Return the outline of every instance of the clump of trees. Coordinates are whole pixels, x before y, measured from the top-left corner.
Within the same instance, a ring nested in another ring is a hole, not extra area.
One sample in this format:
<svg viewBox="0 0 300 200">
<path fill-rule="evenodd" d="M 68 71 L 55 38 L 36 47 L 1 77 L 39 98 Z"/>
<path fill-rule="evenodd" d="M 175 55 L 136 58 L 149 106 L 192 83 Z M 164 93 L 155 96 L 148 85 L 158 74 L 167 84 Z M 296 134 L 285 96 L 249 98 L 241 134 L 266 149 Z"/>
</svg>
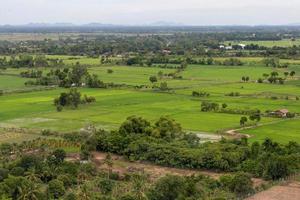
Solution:
<svg viewBox="0 0 300 200">
<path fill-rule="evenodd" d="M 43 73 L 43 71 L 39 70 L 26 70 L 28 71 L 24 71 L 20 73 L 20 76 L 26 78 L 41 78 Z"/>
<path fill-rule="evenodd" d="M 269 74 L 265 73 L 263 74 L 263 78 L 259 78 L 257 81 L 258 83 L 262 83 L 266 81 L 272 84 L 284 84 L 289 74 L 292 78 L 295 74 L 295 71 L 289 72 L 284 72 L 284 78 L 280 77 L 279 78 L 279 73 L 275 71 L 274 71 Z"/>
<path fill-rule="evenodd" d="M 78 62 L 76 65 L 71 68 L 68 68 L 52 70 L 44 76 L 43 77 L 41 73 L 37 78 L 36 81 L 29 81 L 24 84 L 29 85 L 35 85 L 52 86 L 57 85 L 60 87 L 70 88 L 71 87 L 80 87 L 85 86 L 91 88 L 106 88 L 110 84 L 106 84 L 100 80 L 98 76 L 94 74 L 90 74 L 87 70 L 87 67 L 79 64 Z"/>
<path fill-rule="evenodd" d="M 250 118 L 254 119 L 251 121 L 260 121 L 261 111 L 257 109 L 245 109 L 231 108 L 230 109 L 226 103 L 218 104 L 220 103 L 204 101 L 201 104 L 201 111 L 204 112 L 211 112 L 226 113 L 231 114 L 246 115 L 253 116 Z"/>
<path fill-rule="evenodd" d="M 128 58 L 125 62 L 124 64 L 131 66 L 136 65 L 142 66 L 146 65 L 150 67 L 154 65 L 163 68 L 179 69 L 183 70 L 186 69 L 189 64 L 194 65 L 198 64 L 199 65 L 210 65 L 217 64 L 215 65 L 234 66 L 241 66 L 245 64 L 239 59 L 235 58 L 230 58 L 226 59 L 223 61 L 214 60 L 211 56 L 203 57 L 199 59 L 189 57 L 185 58 L 170 58 L 166 56 L 164 56 L 156 55 L 149 58 L 141 56 L 137 56 Z M 172 64 L 174 65 L 169 65 Z"/>
<path fill-rule="evenodd" d="M 231 92 L 227 94 L 224 95 L 226 96 L 237 97 L 241 95 L 239 92 Z"/>
<path fill-rule="evenodd" d="M 280 67 L 280 59 L 278 58 L 266 58 L 262 60 L 262 62 L 265 66 L 270 67 L 277 68 L 275 67 Z"/>
<path fill-rule="evenodd" d="M 158 80 L 156 76 L 150 76 L 149 79 L 149 81 L 153 84 L 157 82 Z"/>
<path fill-rule="evenodd" d="M 161 91 L 169 91 L 170 89 L 168 86 L 167 82 L 161 82 L 159 88 Z"/>
<path fill-rule="evenodd" d="M 240 121 L 240 125 L 243 126 L 247 123 L 248 119 L 248 118 L 244 116 L 242 117 L 241 117 Z"/>
<path fill-rule="evenodd" d="M 123 135 L 136 134 L 145 134 L 153 137 L 158 138 L 164 139 L 170 141 L 175 139 L 181 136 L 183 132 L 180 124 L 179 124 L 172 119 L 164 116 L 160 118 L 155 123 L 153 127 L 151 123 L 141 117 L 131 116 L 132 117 L 128 117 L 126 121 L 121 125 L 119 129 L 119 133 Z"/>
<path fill-rule="evenodd" d="M 288 67 L 288 63 L 280 63 L 280 59 L 278 58 L 266 58 L 262 60 L 262 62 L 266 67 L 281 68 L 286 68 Z"/>
<path fill-rule="evenodd" d="M 258 110 L 253 112 L 252 112 L 249 117 L 243 116 L 242 116 L 240 120 L 240 124 L 241 126 L 245 126 L 245 125 L 248 121 L 248 119 L 254 122 L 259 122 L 261 119 L 261 114 L 260 110 Z"/>
<path fill-rule="evenodd" d="M 222 64 L 226 66 L 242 66 L 244 63 L 240 60 L 236 58 L 228 58 L 230 59 L 225 59 Z"/>
<path fill-rule="evenodd" d="M 93 75 L 87 74 L 85 79 L 86 81 L 86 85 L 90 88 L 105 88 L 108 86 L 105 83 L 98 78 L 98 75 L 94 74 Z"/>
<path fill-rule="evenodd" d="M 247 76 L 243 76 L 242 79 L 243 82 L 247 82 L 251 79 Z"/>
<path fill-rule="evenodd" d="M 96 100 L 93 96 L 89 97 L 86 95 L 85 94 L 83 98 L 81 98 L 81 93 L 75 88 L 71 88 L 69 92 L 67 93 L 65 92 L 61 93 L 59 97 L 54 99 L 54 105 L 56 106 L 57 110 L 58 111 L 62 111 L 64 107 L 69 107 L 73 109 L 77 109 L 80 104 L 89 104 L 95 102 Z"/>
<path fill-rule="evenodd" d="M 0 60 L 0 68 L 3 67 L 23 68 L 46 67 L 62 67 L 65 65 L 62 59 L 49 59 L 44 55 L 38 55 L 34 56 L 26 54 L 21 54 L 18 56 L 11 56 L 9 60 L 5 57 L 1 59 Z"/>
<path fill-rule="evenodd" d="M 202 91 L 197 92 L 199 91 L 193 91 L 192 94 L 193 97 L 209 97 L 210 95 L 208 92 Z"/>
<path fill-rule="evenodd" d="M 249 117 L 250 120 L 253 121 L 259 122 L 261 119 L 261 114 L 260 110 L 257 110 L 257 112 L 252 113 Z"/>
<path fill-rule="evenodd" d="M 111 69 L 107 69 L 107 73 L 110 74 L 112 74 L 114 71 Z"/>
<path fill-rule="evenodd" d="M 262 144 L 256 143 L 249 145 L 246 138 L 239 140 L 226 140 L 224 139 L 219 142 L 211 143 L 189 143 L 193 141 L 187 139 L 191 136 L 184 132 L 178 123 L 168 118 L 161 118 L 153 125 L 148 121 L 139 117 L 130 117 L 121 125 L 119 130 L 109 132 L 102 130 L 96 132 L 85 144 L 82 148 L 83 150 L 94 149 L 107 152 L 115 153 L 126 156 L 131 160 L 139 160 L 152 162 L 160 165 L 184 168 L 205 169 L 222 171 L 241 172 L 248 173 L 256 177 L 262 177 L 266 179 L 276 180 L 297 172 L 300 168 L 298 154 L 300 151 L 300 145 L 294 142 L 291 142 L 285 145 L 281 145 L 267 138 Z M 250 191 L 248 186 L 250 182 L 246 175 L 237 174 L 237 177 L 225 177 L 222 182 L 231 191 Z M 234 184 L 237 179 L 244 183 L 246 187 L 236 184 Z"/>
<path fill-rule="evenodd" d="M 218 111 L 220 107 L 218 103 L 203 101 L 201 104 L 201 111 L 205 112 L 214 111 L 214 112 Z"/>
</svg>

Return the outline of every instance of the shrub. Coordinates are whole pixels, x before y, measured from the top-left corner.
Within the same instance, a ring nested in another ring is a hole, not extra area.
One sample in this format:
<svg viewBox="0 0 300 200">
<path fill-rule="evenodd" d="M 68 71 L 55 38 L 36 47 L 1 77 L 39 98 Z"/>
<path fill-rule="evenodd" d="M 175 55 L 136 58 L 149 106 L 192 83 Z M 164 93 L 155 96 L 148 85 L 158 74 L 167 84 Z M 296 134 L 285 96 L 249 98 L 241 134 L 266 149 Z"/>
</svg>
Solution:
<svg viewBox="0 0 300 200">
<path fill-rule="evenodd" d="M 254 192 L 253 187 L 253 183 L 250 176 L 247 174 L 240 172 L 236 174 L 232 176 L 233 175 L 226 175 L 221 177 L 220 180 L 220 181 L 223 186 L 223 187 L 227 188 L 232 192 L 233 192 L 239 196 L 239 197 L 243 197 Z"/>
<path fill-rule="evenodd" d="M 64 183 L 61 181 L 57 179 L 53 179 L 55 180 L 51 180 L 48 184 L 48 188 L 49 196 L 50 196 L 55 199 L 57 199 L 64 195 L 65 191 Z"/>
</svg>

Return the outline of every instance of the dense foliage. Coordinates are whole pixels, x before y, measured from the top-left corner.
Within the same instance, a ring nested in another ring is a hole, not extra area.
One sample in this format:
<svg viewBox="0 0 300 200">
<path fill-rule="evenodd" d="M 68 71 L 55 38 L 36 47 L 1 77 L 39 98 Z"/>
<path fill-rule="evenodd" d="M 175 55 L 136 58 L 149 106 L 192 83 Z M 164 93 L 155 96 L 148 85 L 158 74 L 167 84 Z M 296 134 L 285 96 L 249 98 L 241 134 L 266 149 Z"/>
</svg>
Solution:
<svg viewBox="0 0 300 200">
<path fill-rule="evenodd" d="M 87 104 L 92 103 L 96 101 L 95 97 L 89 97 L 86 95 L 85 94 L 83 98 L 81 98 L 81 94 L 76 88 L 72 88 L 68 93 L 65 92 L 61 93 L 59 97 L 54 99 L 54 104 L 56 107 L 58 112 L 59 111 L 63 111 L 61 110 L 65 107 L 71 107 L 72 109 L 76 109 L 79 105 L 80 104 Z"/>
<path fill-rule="evenodd" d="M 121 126 L 119 130 L 110 132 L 104 131 L 98 131 L 83 147 L 83 151 L 95 150 L 115 153 L 123 155 L 127 157 L 131 160 L 138 160 L 149 161 L 161 165 L 183 168 L 206 169 L 220 171 L 241 171 L 250 173 L 254 176 L 269 179 L 277 179 L 282 178 L 297 172 L 300 168 L 300 145 L 291 141 L 288 145 L 281 145 L 267 138 L 262 144 L 258 143 L 248 144 L 246 138 L 241 141 L 232 141 L 223 139 L 222 141 L 215 143 L 199 143 L 199 139 L 196 135 L 184 133 L 179 125 L 171 119 L 164 117 L 160 118 L 154 125 L 142 118 L 138 117 L 129 117 Z M 256 121 L 256 115 L 250 118 Z"/>
</svg>

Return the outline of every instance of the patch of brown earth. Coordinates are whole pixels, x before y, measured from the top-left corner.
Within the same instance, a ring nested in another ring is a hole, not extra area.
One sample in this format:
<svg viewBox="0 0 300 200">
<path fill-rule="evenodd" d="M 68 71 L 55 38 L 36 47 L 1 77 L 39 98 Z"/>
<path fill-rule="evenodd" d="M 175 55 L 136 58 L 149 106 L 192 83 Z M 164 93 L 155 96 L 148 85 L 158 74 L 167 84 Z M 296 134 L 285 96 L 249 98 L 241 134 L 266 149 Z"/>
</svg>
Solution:
<svg viewBox="0 0 300 200">
<path fill-rule="evenodd" d="M 249 200 L 299 200 L 300 198 L 300 183 L 298 182 L 291 182 L 284 185 L 279 186 L 275 186 L 265 191 L 259 193 L 249 198 L 246 199 Z"/>
<path fill-rule="evenodd" d="M 176 175 L 180 176 L 203 175 L 209 176 L 214 179 L 218 179 L 226 173 L 219 173 L 211 171 L 203 170 L 181 169 L 169 167 L 165 167 L 143 162 L 131 162 L 125 159 L 121 156 L 116 155 L 112 154 L 111 156 L 113 162 L 112 171 L 120 174 L 121 176 L 128 173 L 133 172 L 145 172 L 151 176 L 149 177 L 153 180 L 157 179 L 168 174 Z M 108 166 L 105 163 L 105 159 L 108 153 L 96 152 L 92 152 L 92 162 L 96 164 L 99 169 L 108 170 Z M 79 161 L 80 159 L 79 154 L 68 154 L 66 161 Z M 257 187 L 267 182 L 261 179 L 253 178 L 254 187 Z"/>
</svg>

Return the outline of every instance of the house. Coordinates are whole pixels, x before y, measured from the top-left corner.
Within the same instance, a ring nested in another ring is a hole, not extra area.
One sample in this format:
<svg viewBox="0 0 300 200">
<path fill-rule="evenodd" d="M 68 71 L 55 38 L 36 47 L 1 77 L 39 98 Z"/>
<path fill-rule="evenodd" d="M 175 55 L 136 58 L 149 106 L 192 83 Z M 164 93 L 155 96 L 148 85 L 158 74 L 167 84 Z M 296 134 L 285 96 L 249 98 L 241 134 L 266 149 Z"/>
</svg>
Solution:
<svg viewBox="0 0 300 200">
<path fill-rule="evenodd" d="M 231 46 L 220 45 L 219 47 L 220 49 L 231 50 L 234 48 Z"/>
<path fill-rule="evenodd" d="M 225 49 L 228 50 L 233 50 L 233 47 L 231 46 L 226 46 Z"/>
<path fill-rule="evenodd" d="M 289 112 L 289 110 L 285 109 L 279 109 L 281 110 L 277 110 L 272 113 L 273 114 L 279 117 L 283 117 L 281 118 L 287 117 L 287 115 Z"/>
<path fill-rule="evenodd" d="M 244 44 L 239 44 L 237 45 L 243 49 L 245 49 L 246 45 Z"/>
<path fill-rule="evenodd" d="M 169 54 L 173 53 L 169 50 L 165 49 L 161 51 L 163 52 L 161 53 L 165 54 Z"/>
</svg>

